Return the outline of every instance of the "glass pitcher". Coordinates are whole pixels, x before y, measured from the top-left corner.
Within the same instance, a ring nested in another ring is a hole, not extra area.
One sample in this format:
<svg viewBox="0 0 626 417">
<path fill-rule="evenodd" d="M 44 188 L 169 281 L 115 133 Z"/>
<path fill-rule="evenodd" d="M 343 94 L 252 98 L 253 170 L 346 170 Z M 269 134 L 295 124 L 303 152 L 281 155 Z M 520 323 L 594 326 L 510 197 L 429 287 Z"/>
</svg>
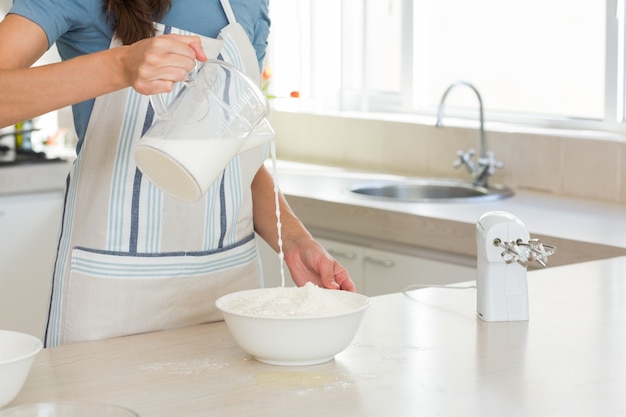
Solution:
<svg viewBox="0 0 626 417">
<path fill-rule="evenodd" d="M 182 201 L 197 201 L 203 196 L 233 157 L 240 153 L 273 140 L 274 132 L 268 120 L 269 104 L 261 89 L 246 75 L 233 66 L 219 60 L 209 60 L 198 65 L 168 105 L 166 94 L 150 96 L 157 120 L 140 140 L 134 151 L 134 158 L 141 172 L 162 190 Z"/>
</svg>

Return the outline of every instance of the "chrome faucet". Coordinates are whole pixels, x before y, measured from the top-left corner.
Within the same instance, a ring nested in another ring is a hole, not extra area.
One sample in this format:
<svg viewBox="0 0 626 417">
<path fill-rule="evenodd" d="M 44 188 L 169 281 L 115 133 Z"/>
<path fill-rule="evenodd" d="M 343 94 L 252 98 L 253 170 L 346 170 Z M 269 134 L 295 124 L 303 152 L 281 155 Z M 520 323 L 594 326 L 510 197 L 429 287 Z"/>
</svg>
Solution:
<svg viewBox="0 0 626 417">
<path fill-rule="evenodd" d="M 457 168 L 463 165 L 467 168 L 471 176 L 474 185 L 484 187 L 488 187 L 488 177 L 494 174 L 496 168 L 501 168 L 503 163 L 495 160 L 494 152 L 487 150 L 484 128 L 484 117 L 483 104 L 481 96 L 477 89 L 471 84 L 465 81 L 457 81 L 449 86 L 445 91 L 441 99 L 438 110 L 437 115 L 436 127 L 443 127 L 444 103 L 450 91 L 456 87 L 461 86 L 469 87 L 475 94 L 478 100 L 479 108 L 479 119 L 480 123 L 479 130 L 479 154 L 476 163 L 473 159 L 476 152 L 474 148 L 467 151 L 458 150 L 457 154 L 457 159 L 454 163 L 454 167 Z"/>
</svg>

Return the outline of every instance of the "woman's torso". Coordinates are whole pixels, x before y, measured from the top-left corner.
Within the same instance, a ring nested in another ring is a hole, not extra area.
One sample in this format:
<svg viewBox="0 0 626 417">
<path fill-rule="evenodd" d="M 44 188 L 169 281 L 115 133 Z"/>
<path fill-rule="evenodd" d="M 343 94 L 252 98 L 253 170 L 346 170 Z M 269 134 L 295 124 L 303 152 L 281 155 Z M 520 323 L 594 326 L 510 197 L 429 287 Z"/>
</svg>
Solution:
<svg viewBox="0 0 626 417">
<path fill-rule="evenodd" d="M 196 324 L 221 319 L 213 304 L 222 294 L 261 285 L 261 278 L 253 226 L 251 184 L 266 155 L 265 149 L 259 147 L 233 158 L 203 198 L 194 204 L 179 202 L 160 192 L 137 168 L 132 157 L 132 150 L 153 119 L 149 99 L 130 87 L 96 98 L 83 146 L 68 178 L 65 207 L 51 293 L 50 310 L 45 338 L 47 346 Z M 239 24 L 229 24 L 220 31 L 224 45 L 219 54 L 229 63 L 252 61 L 251 72 L 257 73 L 255 52 Z M 160 25 L 163 33 L 189 33 L 184 30 Z M 223 10 L 217 2 L 215 10 Z M 212 156 L 204 155 L 208 162 Z"/>
</svg>

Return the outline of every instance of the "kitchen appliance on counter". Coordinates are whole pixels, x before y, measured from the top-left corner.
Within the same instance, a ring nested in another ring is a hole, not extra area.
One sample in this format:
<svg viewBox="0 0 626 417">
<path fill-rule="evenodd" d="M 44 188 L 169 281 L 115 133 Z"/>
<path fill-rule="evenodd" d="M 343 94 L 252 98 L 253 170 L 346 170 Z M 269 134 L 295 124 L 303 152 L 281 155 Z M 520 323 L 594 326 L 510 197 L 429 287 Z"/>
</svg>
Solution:
<svg viewBox="0 0 626 417">
<path fill-rule="evenodd" d="M 487 321 L 524 321 L 529 319 L 528 306 L 527 265 L 536 260 L 541 266 L 546 267 L 548 257 L 554 254 L 556 250 L 554 246 L 544 245 L 537 239 L 531 239 L 528 230 L 522 221 L 510 213 L 502 211 L 491 211 L 482 215 L 476 225 L 477 261 L 477 313 L 480 319 Z"/>
<path fill-rule="evenodd" d="M 35 127 L 32 120 L 17 123 L 12 130 L 0 130 L 0 167 L 43 162 L 65 162 L 63 158 L 56 156 L 50 156 L 47 152 L 37 149 L 37 145 L 33 143 L 33 133 L 37 132 L 41 129 Z"/>
</svg>

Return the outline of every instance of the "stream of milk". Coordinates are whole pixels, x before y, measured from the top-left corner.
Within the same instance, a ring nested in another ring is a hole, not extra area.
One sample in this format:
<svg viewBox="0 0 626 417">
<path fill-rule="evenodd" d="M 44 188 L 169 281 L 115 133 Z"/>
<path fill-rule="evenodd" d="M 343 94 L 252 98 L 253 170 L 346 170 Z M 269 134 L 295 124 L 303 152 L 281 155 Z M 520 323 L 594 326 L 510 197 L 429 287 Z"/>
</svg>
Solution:
<svg viewBox="0 0 626 417">
<path fill-rule="evenodd" d="M 209 140 L 195 139 L 164 139 L 144 136 L 135 149 L 135 159 L 142 172 L 155 184 L 162 190 L 181 200 L 190 202 L 199 200 L 236 154 L 244 143 L 246 139 L 232 138 L 214 138 Z"/>
<path fill-rule="evenodd" d="M 281 282 L 281 287 L 285 287 L 284 253 L 283 251 L 282 232 L 282 228 L 280 208 L 279 199 L 279 189 L 278 184 L 276 178 L 277 167 L 276 146 L 276 141 L 272 140 L 270 145 L 272 161 L 272 173 L 274 184 L 274 189 L 276 209 L 277 224 L 278 238 L 278 244 L 279 250 L 278 255 L 280 264 Z"/>
</svg>

